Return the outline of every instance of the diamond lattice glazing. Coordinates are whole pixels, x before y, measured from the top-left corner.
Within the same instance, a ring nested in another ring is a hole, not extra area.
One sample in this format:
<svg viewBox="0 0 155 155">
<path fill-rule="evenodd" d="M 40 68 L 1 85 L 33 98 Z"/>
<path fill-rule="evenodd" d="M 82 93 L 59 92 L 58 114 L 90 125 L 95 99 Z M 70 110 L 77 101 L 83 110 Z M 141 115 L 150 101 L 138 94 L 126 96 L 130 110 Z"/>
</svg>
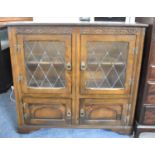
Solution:
<svg viewBox="0 0 155 155">
<path fill-rule="evenodd" d="M 127 61 L 128 47 L 128 43 L 124 42 L 96 42 L 92 41 L 94 42 L 88 42 L 87 47 L 88 52 L 87 59 L 87 68 L 86 79 L 85 84 L 87 88 L 99 88 L 97 89 L 106 88 L 124 88 L 125 80 L 126 69 Z"/>
<path fill-rule="evenodd" d="M 65 44 L 64 42 L 52 41 L 25 41 L 24 43 L 25 53 L 25 57 L 27 76 L 27 82 L 28 86 L 33 87 L 50 87 L 54 88 L 65 87 Z"/>
</svg>

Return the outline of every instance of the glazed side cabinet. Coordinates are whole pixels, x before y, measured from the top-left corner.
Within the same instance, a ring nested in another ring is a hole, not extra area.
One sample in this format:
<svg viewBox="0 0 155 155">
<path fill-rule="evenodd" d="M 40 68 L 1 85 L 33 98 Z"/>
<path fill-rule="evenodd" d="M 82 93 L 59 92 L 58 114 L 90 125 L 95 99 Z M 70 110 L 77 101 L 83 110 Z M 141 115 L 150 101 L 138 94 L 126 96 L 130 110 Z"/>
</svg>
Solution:
<svg viewBox="0 0 155 155">
<path fill-rule="evenodd" d="M 109 25 L 103 24 L 99 25 L 83 24 L 85 25 L 67 24 L 46 24 L 37 25 L 33 24 L 22 25 L 18 24 L 9 26 L 9 34 L 11 50 L 11 56 L 14 80 L 19 130 L 21 132 L 26 132 L 38 129 L 44 127 L 91 128 L 98 128 L 109 129 L 123 133 L 131 133 L 133 125 L 133 121 L 135 109 L 140 68 L 143 48 L 143 42 L 145 31 L 145 25 Z"/>
</svg>

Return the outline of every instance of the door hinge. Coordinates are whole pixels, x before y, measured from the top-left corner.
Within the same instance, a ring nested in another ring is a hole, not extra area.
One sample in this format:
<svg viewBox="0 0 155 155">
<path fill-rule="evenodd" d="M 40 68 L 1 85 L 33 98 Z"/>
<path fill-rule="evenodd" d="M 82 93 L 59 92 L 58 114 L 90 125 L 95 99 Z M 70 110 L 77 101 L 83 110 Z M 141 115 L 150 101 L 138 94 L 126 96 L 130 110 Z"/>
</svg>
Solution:
<svg viewBox="0 0 155 155">
<path fill-rule="evenodd" d="M 128 115 L 124 116 L 124 119 L 123 119 L 125 127 L 129 122 L 130 118 L 130 115 Z"/>
<path fill-rule="evenodd" d="M 130 113 L 131 108 L 131 104 L 129 104 L 128 107 L 128 112 Z"/>
<path fill-rule="evenodd" d="M 128 124 L 130 120 L 130 116 L 131 104 L 128 104 L 127 115 L 125 116 L 125 120 L 124 121 L 126 125 Z"/>
<path fill-rule="evenodd" d="M 134 80 L 131 78 L 129 81 L 129 85 L 131 86 Z"/>
<path fill-rule="evenodd" d="M 23 108 L 26 109 L 26 103 L 23 103 Z"/>
<path fill-rule="evenodd" d="M 22 81 L 23 80 L 23 76 L 21 75 L 19 75 L 18 78 L 18 82 Z"/>
<path fill-rule="evenodd" d="M 27 120 L 28 118 L 28 114 L 26 112 L 24 115 L 24 119 Z"/>
<path fill-rule="evenodd" d="M 18 44 L 15 45 L 16 51 L 17 52 L 21 51 L 20 50 L 20 45 Z"/>
<path fill-rule="evenodd" d="M 138 53 L 138 47 L 136 47 L 133 49 L 133 52 L 136 56 Z"/>
<path fill-rule="evenodd" d="M 126 116 L 126 126 L 128 124 L 130 119 L 130 115 Z"/>
</svg>

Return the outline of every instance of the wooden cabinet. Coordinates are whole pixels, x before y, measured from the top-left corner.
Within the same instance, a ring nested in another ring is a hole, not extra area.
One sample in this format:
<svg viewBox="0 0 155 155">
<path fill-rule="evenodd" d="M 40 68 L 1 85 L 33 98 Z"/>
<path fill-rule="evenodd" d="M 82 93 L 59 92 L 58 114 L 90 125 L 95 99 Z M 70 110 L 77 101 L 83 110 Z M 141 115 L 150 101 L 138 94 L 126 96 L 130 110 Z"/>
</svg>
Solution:
<svg viewBox="0 0 155 155">
<path fill-rule="evenodd" d="M 17 105 L 17 110 L 19 129 L 20 132 L 25 132 L 41 128 L 42 127 L 59 127 L 94 128 L 98 128 L 109 129 L 120 132 L 127 133 L 131 133 L 133 125 L 133 120 L 136 102 L 138 84 L 142 53 L 143 49 L 143 41 L 146 25 L 130 25 L 125 24 L 121 25 L 115 24 L 111 25 L 105 24 L 68 24 L 28 24 L 24 25 L 19 23 L 14 25 L 13 24 L 9 26 L 9 35 L 11 46 L 11 55 L 14 79 L 14 82 Z"/>
<path fill-rule="evenodd" d="M 135 19 L 137 20 L 137 21 L 142 23 L 146 23 L 150 25 L 149 26 L 146 31 L 146 34 L 144 48 L 144 52 L 142 66 L 140 82 L 139 93 L 137 102 L 138 102 L 136 110 L 136 120 L 135 133 L 135 137 L 139 137 L 139 134 L 143 132 L 155 132 L 155 30 L 155 18 L 151 17 L 141 17 Z"/>
</svg>

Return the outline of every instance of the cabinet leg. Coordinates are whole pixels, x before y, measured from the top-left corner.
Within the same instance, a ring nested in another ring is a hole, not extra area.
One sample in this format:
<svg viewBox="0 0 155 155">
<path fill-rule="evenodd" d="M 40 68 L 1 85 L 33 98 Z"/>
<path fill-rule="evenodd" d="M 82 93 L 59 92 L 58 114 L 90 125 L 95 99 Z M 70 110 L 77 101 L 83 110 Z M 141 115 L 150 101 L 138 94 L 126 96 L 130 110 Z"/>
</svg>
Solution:
<svg viewBox="0 0 155 155">
<path fill-rule="evenodd" d="M 122 135 L 132 135 L 132 129 L 130 128 L 126 129 L 112 129 L 112 131 L 116 132 Z"/>
<path fill-rule="evenodd" d="M 18 127 L 17 130 L 18 133 L 25 134 L 35 131 L 40 129 L 41 128 L 29 127 Z"/>
</svg>

